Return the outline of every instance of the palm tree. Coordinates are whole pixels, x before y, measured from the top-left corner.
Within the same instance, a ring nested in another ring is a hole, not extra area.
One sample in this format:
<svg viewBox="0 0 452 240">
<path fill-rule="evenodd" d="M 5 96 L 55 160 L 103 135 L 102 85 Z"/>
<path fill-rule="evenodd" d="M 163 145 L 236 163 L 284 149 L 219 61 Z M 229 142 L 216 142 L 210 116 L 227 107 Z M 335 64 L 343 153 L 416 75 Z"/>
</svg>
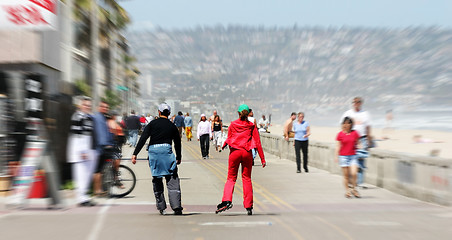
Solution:
<svg viewBox="0 0 452 240">
<path fill-rule="evenodd" d="M 91 31 L 90 27 L 90 23 L 92 20 L 92 14 L 91 8 L 93 7 L 97 8 L 99 21 L 103 27 L 99 29 L 101 33 L 99 37 L 102 43 L 108 43 L 107 39 L 114 33 L 124 29 L 130 23 L 130 19 L 127 12 L 114 0 L 101 0 L 107 8 L 104 8 L 96 4 L 96 0 L 74 0 L 74 9 L 73 14 L 75 19 L 78 24 L 82 29 L 79 35 L 79 39 L 80 44 L 85 45 L 89 45 L 89 35 Z"/>
<path fill-rule="evenodd" d="M 83 51 L 89 52 L 89 62 L 93 69 L 91 83 L 94 93 L 95 100 L 99 92 L 104 92 L 98 89 L 96 64 L 100 62 L 105 66 L 105 76 L 106 82 L 103 83 L 105 90 L 113 90 L 112 80 L 114 75 L 112 73 L 115 61 L 113 52 L 117 50 L 117 41 L 121 41 L 120 32 L 130 23 L 130 19 L 126 11 L 114 0 L 78 0 L 74 0 L 74 14 L 77 30 L 75 40 L 76 47 Z M 101 1 L 101 6 L 96 3 Z"/>
<path fill-rule="evenodd" d="M 138 76 L 142 73 L 138 70 L 138 68 L 133 64 L 138 60 L 135 58 L 127 53 L 123 55 L 123 59 L 125 76 L 125 85 L 128 90 L 127 91 L 126 103 L 125 107 L 127 111 L 131 110 L 132 106 L 131 107 L 132 104 L 131 99 L 135 99 L 136 96 L 139 96 L 139 90 L 138 92 L 139 87 L 137 81 Z"/>
</svg>

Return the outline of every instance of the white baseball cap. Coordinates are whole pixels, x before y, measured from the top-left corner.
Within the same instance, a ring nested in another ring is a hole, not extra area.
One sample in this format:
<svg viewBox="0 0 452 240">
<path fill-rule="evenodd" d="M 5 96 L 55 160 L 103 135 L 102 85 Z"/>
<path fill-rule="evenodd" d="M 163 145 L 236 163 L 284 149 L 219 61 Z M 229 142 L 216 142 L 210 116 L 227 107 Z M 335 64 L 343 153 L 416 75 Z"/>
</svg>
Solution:
<svg viewBox="0 0 452 240">
<path fill-rule="evenodd" d="M 162 112 L 165 110 L 169 110 L 167 111 L 171 112 L 171 109 L 169 105 L 165 103 L 163 103 L 159 105 L 158 109 L 161 113 Z"/>
</svg>

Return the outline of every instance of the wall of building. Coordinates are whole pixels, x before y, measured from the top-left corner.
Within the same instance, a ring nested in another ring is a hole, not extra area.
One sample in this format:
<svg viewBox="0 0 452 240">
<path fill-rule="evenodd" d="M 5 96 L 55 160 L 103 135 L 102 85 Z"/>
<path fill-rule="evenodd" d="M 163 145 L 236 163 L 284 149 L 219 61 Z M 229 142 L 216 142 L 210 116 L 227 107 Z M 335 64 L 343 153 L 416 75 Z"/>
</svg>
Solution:
<svg viewBox="0 0 452 240">
<path fill-rule="evenodd" d="M 4 63 L 8 64 L 9 63 L 37 62 L 41 60 L 42 56 L 41 45 L 41 37 L 39 33 L 28 31 L 8 31 L 4 30 L 0 32 L 0 64 Z"/>
</svg>

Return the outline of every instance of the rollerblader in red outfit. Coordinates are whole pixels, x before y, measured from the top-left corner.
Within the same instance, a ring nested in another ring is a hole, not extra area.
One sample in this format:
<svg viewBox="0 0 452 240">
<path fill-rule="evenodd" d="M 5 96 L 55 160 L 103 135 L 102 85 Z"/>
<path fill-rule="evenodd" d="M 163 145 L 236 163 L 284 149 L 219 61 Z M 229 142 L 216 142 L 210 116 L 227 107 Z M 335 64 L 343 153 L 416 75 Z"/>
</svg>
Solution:
<svg viewBox="0 0 452 240">
<path fill-rule="evenodd" d="M 228 167 L 228 174 L 224 189 L 222 201 L 217 207 L 216 213 L 222 212 L 229 209 L 233 206 L 232 201 L 234 186 L 236 182 L 239 166 L 242 165 L 242 175 L 244 198 L 243 204 L 247 211 L 248 215 L 252 215 L 253 203 L 253 194 L 251 178 L 251 174 L 253 159 L 251 150 L 256 147 L 261 160 L 262 167 L 266 167 L 266 163 L 260 140 L 258 131 L 254 123 L 249 121 L 248 120 L 249 109 L 247 105 L 243 104 L 238 107 L 239 118 L 231 123 L 228 129 L 228 136 L 222 148 L 224 149 L 229 144 L 230 151 Z"/>
</svg>

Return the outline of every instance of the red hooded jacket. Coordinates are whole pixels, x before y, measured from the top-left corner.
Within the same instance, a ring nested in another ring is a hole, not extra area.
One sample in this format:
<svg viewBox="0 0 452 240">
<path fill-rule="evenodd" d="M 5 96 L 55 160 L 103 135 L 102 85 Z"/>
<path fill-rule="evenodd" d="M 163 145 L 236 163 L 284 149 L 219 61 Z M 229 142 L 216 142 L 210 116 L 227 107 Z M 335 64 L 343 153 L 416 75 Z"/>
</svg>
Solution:
<svg viewBox="0 0 452 240">
<path fill-rule="evenodd" d="M 258 131 L 255 125 L 251 122 L 247 120 L 243 121 L 238 119 L 230 123 L 228 130 L 228 136 L 223 146 L 224 149 L 228 144 L 231 148 L 238 149 L 242 149 L 248 151 L 254 148 L 257 148 L 258 153 L 262 163 L 265 163 L 265 159 Z"/>
</svg>

